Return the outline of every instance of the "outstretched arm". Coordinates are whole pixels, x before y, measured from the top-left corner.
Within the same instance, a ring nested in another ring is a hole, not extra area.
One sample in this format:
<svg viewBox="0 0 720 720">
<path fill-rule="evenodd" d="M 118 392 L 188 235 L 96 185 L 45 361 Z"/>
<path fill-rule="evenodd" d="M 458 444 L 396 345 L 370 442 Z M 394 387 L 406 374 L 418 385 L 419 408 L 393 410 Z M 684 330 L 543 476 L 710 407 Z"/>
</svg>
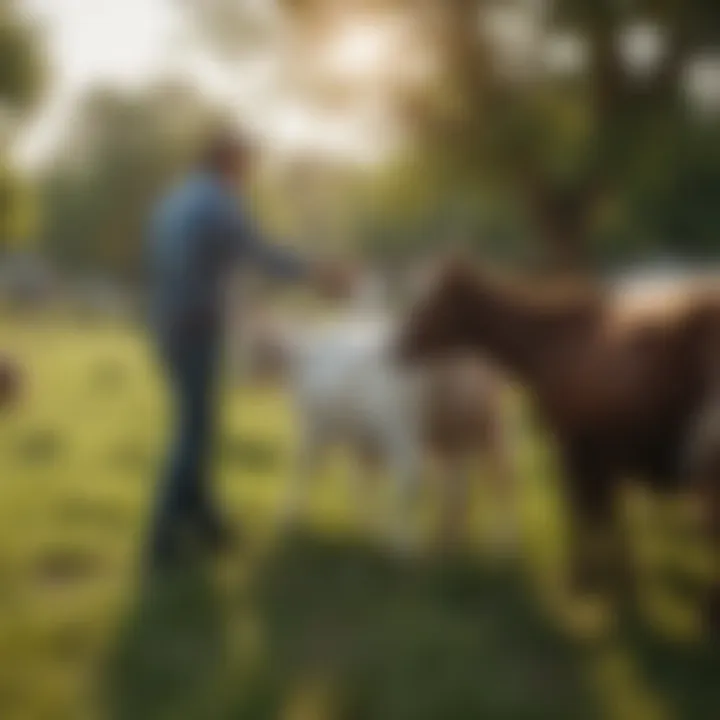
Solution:
<svg viewBox="0 0 720 720">
<path fill-rule="evenodd" d="M 311 274 L 312 263 L 306 260 L 292 250 L 272 243 L 265 239 L 243 207 L 231 205 L 223 207 L 223 218 L 226 229 L 225 235 L 231 246 L 230 250 L 233 257 L 240 257 L 252 263 L 269 275 L 276 278 L 290 280 L 302 279 Z"/>
<path fill-rule="evenodd" d="M 273 277 L 288 280 L 306 280 L 326 295 L 334 297 L 346 296 L 354 283 L 355 273 L 349 266 L 328 260 L 321 260 L 317 258 L 305 258 L 292 250 L 269 242 L 261 234 L 247 212 L 233 201 L 223 202 L 219 213 L 222 225 L 222 234 L 229 246 L 229 258 L 242 258 L 254 264 Z"/>
</svg>

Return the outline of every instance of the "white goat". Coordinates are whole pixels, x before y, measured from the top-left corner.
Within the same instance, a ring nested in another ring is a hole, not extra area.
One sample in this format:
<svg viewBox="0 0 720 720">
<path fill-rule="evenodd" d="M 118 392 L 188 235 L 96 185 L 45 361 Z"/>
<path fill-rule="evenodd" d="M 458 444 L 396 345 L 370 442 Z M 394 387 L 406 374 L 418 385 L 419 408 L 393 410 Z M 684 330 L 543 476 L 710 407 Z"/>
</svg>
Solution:
<svg viewBox="0 0 720 720">
<path fill-rule="evenodd" d="M 285 332 L 264 330 L 247 339 L 256 368 L 261 374 L 271 366 L 277 370 L 279 358 L 289 384 L 299 433 L 296 464 L 287 489 L 282 514 L 283 524 L 293 523 L 302 512 L 308 493 L 308 485 L 328 448 L 342 444 L 353 452 L 356 502 L 368 520 L 379 515 L 370 509 L 367 481 L 382 465 L 389 473 L 393 498 L 389 521 L 393 541 L 405 547 L 414 543 L 413 508 L 423 471 L 431 452 L 443 462 L 446 471 L 442 481 L 444 542 L 455 542 L 466 523 L 468 504 L 468 461 L 473 453 L 482 452 L 490 462 L 497 492 L 508 500 L 512 487 L 500 384 L 489 368 L 475 361 L 446 363 L 442 366 L 414 371 L 398 363 L 394 356 L 394 324 L 380 313 L 357 308 L 338 321 L 310 324 Z"/>
</svg>

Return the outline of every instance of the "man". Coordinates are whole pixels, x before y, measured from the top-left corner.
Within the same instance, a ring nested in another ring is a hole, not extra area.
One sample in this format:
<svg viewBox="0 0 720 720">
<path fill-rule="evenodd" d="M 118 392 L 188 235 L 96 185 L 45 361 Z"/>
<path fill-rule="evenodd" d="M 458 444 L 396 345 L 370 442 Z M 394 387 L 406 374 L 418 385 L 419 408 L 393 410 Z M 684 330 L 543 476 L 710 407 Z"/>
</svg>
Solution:
<svg viewBox="0 0 720 720">
<path fill-rule="evenodd" d="M 235 191 L 247 179 L 252 155 L 248 143 L 232 134 L 220 134 L 209 143 L 196 170 L 161 201 L 151 221 L 150 238 L 153 326 L 162 360 L 169 380 L 175 406 L 174 436 L 156 504 L 151 537 L 151 560 L 160 565 L 174 560 L 188 539 L 209 550 L 219 550 L 229 542 L 229 535 L 212 500 L 208 480 L 215 411 L 215 385 L 224 327 L 224 299 L 231 272 L 238 264 L 252 263 L 277 278 L 313 280 L 324 291 L 340 293 L 349 282 L 349 275 L 335 265 L 305 261 L 292 252 L 266 243 L 257 233 Z"/>
</svg>

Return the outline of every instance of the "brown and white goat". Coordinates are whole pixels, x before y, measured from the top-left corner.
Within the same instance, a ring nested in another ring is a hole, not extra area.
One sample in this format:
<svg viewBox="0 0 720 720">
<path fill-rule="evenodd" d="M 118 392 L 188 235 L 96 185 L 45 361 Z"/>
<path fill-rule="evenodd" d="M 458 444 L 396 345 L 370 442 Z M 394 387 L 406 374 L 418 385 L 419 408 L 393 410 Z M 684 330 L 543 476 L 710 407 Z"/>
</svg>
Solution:
<svg viewBox="0 0 720 720">
<path fill-rule="evenodd" d="M 435 359 L 451 353 L 475 351 L 487 356 L 525 385 L 550 427 L 559 446 L 574 529 L 572 544 L 572 577 L 585 588 L 602 576 L 599 560 L 585 542 L 591 527 L 622 542 L 618 524 L 613 524 L 613 507 L 618 486 L 624 478 L 643 480 L 660 490 L 680 489 L 690 464 L 704 477 L 703 490 L 711 515 L 713 532 L 720 552 L 720 478 L 708 462 L 716 456 L 720 432 L 715 421 L 720 405 L 720 283 L 681 292 L 670 303 L 630 302 L 621 295 L 586 289 L 548 290 L 502 279 L 471 265 L 454 262 L 441 274 L 438 282 L 417 306 L 400 342 L 399 353 L 407 360 Z M 714 591 L 713 612 L 720 621 L 720 578 Z M 615 560 L 627 557 L 620 549 Z"/>
<path fill-rule="evenodd" d="M 274 332 L 267 324 L 248 339 L 249 367 L 260 378 L 284 376 L 290 391 L 300 440 L 297 463 L 289 482 L 283 515 L 286 523 L 296 519 L 307 499 L 308 485 L 327 450 L 340 443 L 352 452 L 357 508 L 369 514 L 367 481 L 381 470 L 387 470 L 395 500 L 390 522 L 392 535 L 400 544 L 415 543 L 416 532 L 410 524 L 419 485 L 429 461 L 433 460 L 440 471 L 440 495 L 442 502 L 440 541 L 446 546 L 458 544 L 468 527 L 470 465 L 477 459 L 483 460 L 497 501 L 495 540 L 512 542 L 515 527 L 512 515 L 513 483 L 503 382 L 487 364 L 474 358 L 452 359 L 414 374 L 394 359 L 395 324 L 383 318 L 352 315 L 330 323 L 301 324 L 289 333 Z"/>
</svg>

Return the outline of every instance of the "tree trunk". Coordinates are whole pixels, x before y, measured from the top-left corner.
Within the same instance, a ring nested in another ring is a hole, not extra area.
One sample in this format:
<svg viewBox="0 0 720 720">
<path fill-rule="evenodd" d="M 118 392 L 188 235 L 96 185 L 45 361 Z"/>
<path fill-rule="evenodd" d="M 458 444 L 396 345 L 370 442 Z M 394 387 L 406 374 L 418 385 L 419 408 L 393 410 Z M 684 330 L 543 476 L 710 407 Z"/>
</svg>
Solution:
<svg viewBox="0 0 720 720">
<path fill-rule="evenodd" d="M 532 221 L 537 230 L 537 234 L 542 247 L 543 263 L 550 271 L 563 274 L 582 275 L 589 271 L 591 265 L 590 240 L 596 212 L 600 197 L 600 187 L 593 182 L 580 183 L 572 188 L 559 186 L 548 179 L 537 176 L 528 188 L 528 202 Z"/>
</svg>

